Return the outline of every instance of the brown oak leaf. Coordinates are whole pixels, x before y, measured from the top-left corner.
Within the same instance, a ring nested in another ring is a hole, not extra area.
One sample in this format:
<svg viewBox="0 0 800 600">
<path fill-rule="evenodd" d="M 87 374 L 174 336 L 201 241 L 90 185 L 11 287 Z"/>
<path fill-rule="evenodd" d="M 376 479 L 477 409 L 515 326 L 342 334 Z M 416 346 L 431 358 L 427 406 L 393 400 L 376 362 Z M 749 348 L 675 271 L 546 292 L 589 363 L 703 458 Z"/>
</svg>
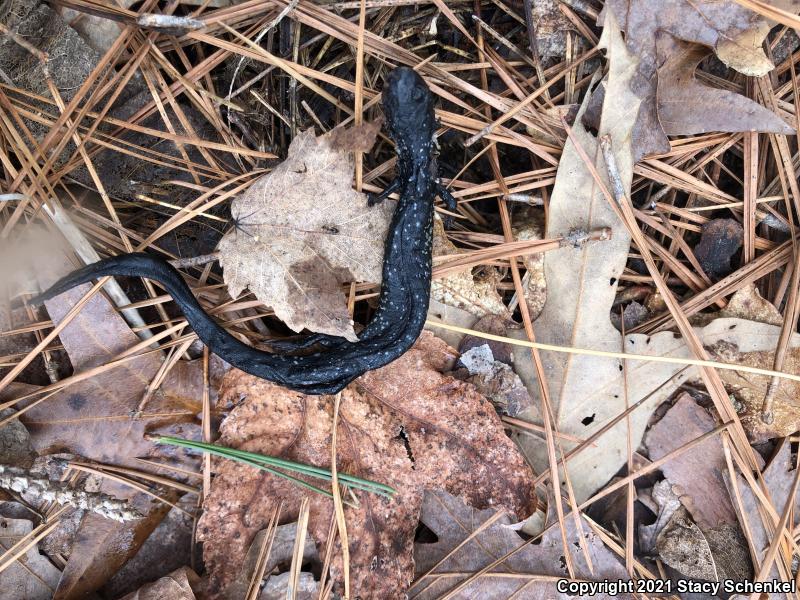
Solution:
<svg viewBox="0 0 800 600">
<path fill-rule="evenodd" d="M 341 284 L 354 281 L 380 282 L 384 241 L 394 204 L 387 201 L 375 207 L 367 207 L 367 195 L 352 189 L 353 165 L 352 149 L 362 150 L 372 145 L 378 129 L 373 123 L 356 132 L 315 137 L 312 129 L 298 134 L 290 145 L 286 160 L 256 182 L 232 203 L 231 212 L 239 225 L 219 242 L 220 260 L 230 293 L 235 298 L 247 287 L 294 331 L 308 330 L 357 340 Z"/>
<path fill-rule="evenodd" d="M 711 48 L 726 65 L 748 75 L 762 76 L 774 67 L 762 50 L 763 39 L 770 30 L 770 24 L 763 18 L 732 0 L 697 0 L 690 2 L 683 0 L 607 0 L 602 17 L 611 12 L 627 35 L 626 42 L 629 49 L 639 60 L 638 70 L 631 83 L 631 89 L 642 101 L 632 135 L 635 162 L 649 154 L 669 151 L 669 144 L 660 120 L 660 114 L 656 99 L 658 56 L 656 42 L 663 34 Z M 733 109 L 719 110 L 731 125 L 723 131 L 768 131 L 778 133 L 791 133 L 795 130 L 785 125 L 776 115 L 770 129 L 761 129 L 753 121 L 747 109 L 742 108 L 754 103 L 741 96 Z M 696 110 L 708 111 L 708 107 L 696 104 L 681 106 L 682 116 L 671 123 L 670 134 L 687 134 L 692 132 L 681 128 L 684 121 L 688 124 L 697 121 Z M 689 76 L 694 72 L 694 66 L 685 64 Z M 672 53 L 661 47 L 662 57 Z"/>
<path fill-rule="evenodd" d="M 659 122 L 667 135 L 678 135 L 702 133 L 713 131 L 736 132 L 747 130 L 791 134 L 794 130 L 770 110 L 739 94 L 726 90 L 714 88 L 699 82 L 695 74 L 696 66 L 711 52 L 707 47 L 682 41 L 666 33 L 659 33 L 657 40 L 658 59 L 657 96 Z"/>
<path fill-rule="evenodd" d="M 511 511 L 518 519 L 528 516 L 536 506 L 532 473 L 503 428 L 490 403 L 471 386 L 439 372 L 451 362 L 455 351 L 426 331 L 413 349 L 386 367 L 366 373 L 342 392 L 337 435 L 338 470 L 393 486 L 398 491 L 391 499 L 355 491 L 357 502 L 345 508 L 350 554 L 350 576 L 355 596 L 367 598 L 401 598 L 414 576 L 413 543 L 425 489 L 442 490 L 461 497 L 478 510 L 489 507 Z M 198 538 L 204 542 L 204 558 L 217 593 L 234 578 L 253 536 L 267 524 L 276 506 L 282 502 L 281 520 L 294 519 L 302 496 L 310 495 L 309 532 L 322 550 L 328 541 L 333 513 L 332 501 L 289 482 L 230 460 L 218 463 L 217 472 L 198 527 Z M 234 370 L 227 374 L 220 391 L 221 401 L 239 404 L 221 426 L 221 444 L 328 468 L 330 464 L 330 445 L 333 402 L 330 396 L 305 396 Z M 343 568 L 339 545 L 331 564 L 331 576 L 341 582 Z"/>
</svg>

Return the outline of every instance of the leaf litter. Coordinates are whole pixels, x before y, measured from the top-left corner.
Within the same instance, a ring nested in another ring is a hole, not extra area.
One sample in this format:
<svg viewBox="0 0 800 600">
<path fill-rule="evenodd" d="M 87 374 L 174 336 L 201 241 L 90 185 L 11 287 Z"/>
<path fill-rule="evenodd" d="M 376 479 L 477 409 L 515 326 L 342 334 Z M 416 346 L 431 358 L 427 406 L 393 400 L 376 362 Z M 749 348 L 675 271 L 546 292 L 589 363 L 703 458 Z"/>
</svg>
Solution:
<svg viewBox="0 0 800 600">
<path fill-rule="evenodd" d="M 413 542 L 424 490 L 443 490 L 462 497 L 477 508 L 495 507 L 504 509 L 522 519 L 536 507 L 532 473 L 506 434 L 490 403 L 471 386 L 441 373 L 452 359 L 452 350 L 428 333 L 423 333 L 415 348 L 384 368 L 366 373 L 342 392 L 339 436 L 342 441 L 337 450 L 340 471 L 393 486 L 398 492 L 390 499 L 354 491 L 354 505 L 346 508 L 352 585 L 361 597 L 400 597 L 414 576 Z M 320 466 L 330 463 L 331 401 L 326 397 L 300 395 L 232 369 L 221 387 L 221 401 L 239 403 L 222 425 L 221 444 Z M 219 591 L 231 581 L 255 533 L 266 526 L 275 507 L 282 501 L 282 518 L 291 519 L 306 491 L 292 483 L 228 460 L 218 465 L 212 492 L 204 503 L 204 513 L 198 525 L 199 539 L 204 542 L 204 559 L 212 574 L 212 587 Z M 312 493 L 309 531 L 322 554 L 329 537 L 333 508 L 329 499 Z M 333 580 L 342 582 L 342 551 L 335 549 L 331 565 Z"/>
<path fill-rule="evenodd" d="M 653 252 L 671 290 L 693 317 L 694 333 L 711 359 L 797 374 L 796 337 L 780 332 L 798 308 L 792 282 L 794 140 L 796 36 L 755 2 L 609 0 L 601 16 L 590 2 L 480 3 L 480 22 L 461 3 L 368 6 L 362 37 L 355 2 L 330 7 L 309 3 L 206 3 L 196 11 L 206 24 L 172 44 L 162 29 L 115 44 L 117 34 L 138 27 L 143 9 L 66 1 L 59 8 L 74 30 L 47 8 L 34 16 L 65 34 L 53 38 L 80 51 L 80 63 L 69 69 L 54 45 L 54 87 L 34 49 L 42 36 L 28 36 L 18 17 L 34 5 L 20 0 L 0 49 L 2 170 L 9 191 L 3 236 L 47 215 L 43 203 L 63 202 L 102 256 L 138 248 L 182 258 L 191 285 L 235 334 L 267 345 L 280 325 L 352 338 L 368 318 L 380 275 L 382 243 L 393 203 L 369 210 L 359 189 L 379 190 L 391 178 L 393 152 L 383 140 L 372 150 L 379 125 L 346 129 L 342 120 L 369 118 L 388 63 L 416 65 L 443 101 L 439 103 L 441 174 L 460 201 L 458 220 L 436 230 L 437 255 L 452 256 L 510 239 L 559 239 L 575 228 L 611 227 L 611 241 L 491 261 L 434 282 L 430 318 L 504 336 L 520 324 L 555 345 L 689 359 L 687 343 L 670 330 L 672 315 L 639 256 Z M 333 508 L 325 496 L 310 497 L 309 530 L 317 558 L 265 530 L 279 505 L 282 521 L 296 519 L 304 491 L 246 467 L 193 459 L 177 454 L 141 473 L 182 479 L 180 492 L 134 478 L 180 510 L 194 512 L 187 489 L 210 491 L 199 531 L 208 559 L 200 588 L 188 569 L 139 591 L 139 597 L 202 593 L 207 580 L 231 581 L 240 594 L 263 585 L 261 597 L 320 596 L 345 581 L 387 596 L 408 590 L 426 597 L 554 597 L 551 576 L 588 579 L 667 576 L 744 579 L 792 576 L 793 547 L 773 535 L 787 503 L 797 504 L 790 442 L 800 426 L 794 382 L 719 369 L 731 407 L 725 424 L 710 406 L 697 367 L 541 352 L 546 382 L 537 381 L 529 351 L 458 335 L 446 339 L 461 355 L 428 335 L 402 360 L 356 382 L 341 398 L 337 469 L 391 482 L 399 494 L 390 501 L 344 489 L 350 565 L 332 525 Z M 149 434 L 163 425 L 180 436 L 203 437 L 299 458 L 329 468 L 332 404 L 229 373 L 221 387 L 213 372 L 206 390 L 200 361 L 175 360 L 162 382 L 165 355 L 149 351 L 99 294 L 47 349 L 30 351 L 53 325 L 59 326 L 88 288 L 52 302 L 38 315 L 16 299 L 6 312 L 2 367 L 20 372 L 3 393 L 21 416 L 5 425 L 9 443 L 32 441 L 5 460 L 29 462 L 32 449 L 140 470 L 153 456 Z M 163 527 L 170 505 L 139 495 L 146 518 L 124 532 L 95 513 L 64 517 L 36 551 L 67 558 L 55 597 L 78 597 L 102 587 L 142 545 L 131 565 L 159 563 L 143 550 Z M 151 286 L 135 305 L 153 331 L 195 358 L 197 354 L 165 300 Z M 558 516 L 552 491 L 532 484 L 566 482 L 567 473 L 579 504 L 613 497 L 619 519 Z M 646 247 L 631 246 L 628 231 L 600 192 L 582 151 L 606 185 L 617 184 L 636 204 Z M 621 181 L 608 181 L 594 131 L 610 135 Z M 216 269 L 191 256 L 219 243 L 219 222 L 230 230 L 218 247 L 227 293 Z M 546 443 L 539 383 L 546 385 L 552 404 L 553 445 Z M 77 484 L 112 489 L 122 498 L 133 492 L 92 475 Z M 531 472 L 503 429 L 510 429 L 535 469 Z M 486 146 L 465 147 L 461 138 L 481 132 Z M 112 366 L 109 361 L 136 345 L 138 355 Z M 569 467 L 551 478 L 552 453 Z M 248 581 L 256 563 L 264 567 L 265 582 Z M 120 93 L 111 114 L 104 105 L 109 90 Z M 754 447 L 730 434 L 740 423 Z M 761 417 L 766 396 L 772 396 L 772 420 Z M 796 12 L 800 7 L 789 1 L 772 4 Z M 365 75 L 354 87 L 351 66 Z M 309 127 L 334 133 L 316 138 Z M 367 574 L 388 574 L 375 585 Z M 499 114 L 505 123 L 484 129 Z M 491 44 L 472 45 L 473 34 Z"/>
</svg>

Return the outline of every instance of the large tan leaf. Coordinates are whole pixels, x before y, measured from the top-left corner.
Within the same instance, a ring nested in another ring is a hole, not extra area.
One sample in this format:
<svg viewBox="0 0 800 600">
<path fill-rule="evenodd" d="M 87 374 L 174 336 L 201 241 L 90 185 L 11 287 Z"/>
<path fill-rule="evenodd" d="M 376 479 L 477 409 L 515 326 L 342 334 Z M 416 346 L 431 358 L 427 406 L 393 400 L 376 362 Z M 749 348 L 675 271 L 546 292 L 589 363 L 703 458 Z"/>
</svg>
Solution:
<svg viewBox="0 0 800 600">
<path fill-rule="evenodd" d="M 240 225 L 222 239 L 219 246 L 220 260 L 231 295 L 236 297 L 247 287 L 294 331 L 309 330 L 357 340 L 341 284 L 352 281 L 380 282 L 384 240 L 394 206 L 394 202 L 384 202 L 375 207 L 367 207 L 367 196 L 352 189 L 353 159 L 350 150 L 356 145 L 362 150 L 372 145 L 364 139 L 374 139 L 378 129 L 373 125 L 360 135 L 315 137 L 312 129 L 298 134 L 290 145 L 286 160 L 256 182 L 232 203 L 231 213 Z"/>
<path fill-rule="evenodd" d="M 686 357 L 690 355 L 682 339 L 669 332 L 626 336 L 624 346 L 621 334 L 610 324 L 609 313 L 614 300 L 617 279 L 625 266 L 630 239 L 626 230 L 599 190 L 571 141 L 567 142 L 560 162 L 550 208 L 547 238 L 561 237 L 576 228 L 612 227 L 613 240 L 580 248 L 564 248 L 545 254 L 548 297 L 542 314 L 534 324 L 537 341 L 563 346 L 618 352 L 622 350 L 643 355 Z M 653 410 L 688 378 L 697 376 L 695 370 L 670 364 L 629 361 L 626 368 L 627 384 L 623 378 L 623 363 L 619 360 L 593 356 L 541 352 L 558 432 L 584 440 L 616 419 L 617 423 L 598 440 L 597 445 L 573 456 L 568 463 L 568 470 L 577 499 L 582 502 L 606 483 L 625 462 L 628 437 L 626 419 L 618 419 L 629 405 L 641 403 L 630 416 L 630 439 L 637 448 Z M 611 135 L 623 184 L 629 189 L 632 169 L 631 130 L 639 101 L 628 86 L 639 61 L 626 48 L 610 10 L 607 15 L 602 41 L 607 49 L 610 67 L 599 133 Z M 719 319 L 697 333 L 706 347 L 723 342 L 734 345 L 739 353 L 768 352 L 775 348 L 778 327 L 735 319 Z M 542 439 L 526 435 L 519 440 L 537 470 L 548 468 L 547 449 Z M 529 352 L 516 351 L 513 364 L 531 392 L 538 395 L 539 389 Z M 597 140 L 576 120 L 573 134 L 590 157 L 595 157 L 598 172 L 605 174 L 605 165 L 598 155 Z M 798 412 L 791 406 L 791 388 L 785 382 L 776 411 Z M 526 416 L 534 422 L 542 421 L 537 409 Z M 726 372 L 722 378 L 743 380 L 736 372 Z M 562 441 L 565 452 L 575 446 Z M 757 424 L 745 417 L 753 432 Z M 741 362 L 759 358 L 751 354 Z M 752 380 L 764 385 L 764 378 Z"/>
<path fill-rule="evenodd" d="M 425 489 L 442 490 L 461 497 L 477 509 L 492 507 L 509 511 L 517 518 L 527 517 L 536 505 L 531 472 L 512 441 L 504 433 L 503 426 L 490 403 L 471 386 L 439 372 L 453 360 L 453 351 L 429 332 L 424 332 L 414 348 L 386 367 L 366 373 L 342 392 L 337 447 L 338 469 L 344 472 L 390 485 L 398 492 L 390 499 L 356 491 L 357 505 L 345 507 L 354 597 L 401 599 L 414 574 L 412 547 Z M 283 500 L 282 520 L 295 518 L 300 498 L 310 493 L 309 532 L 322 552 L 328 540 L 333 509 L 332 500 L 239 463 L 227 461 L 220 463 L 198 527 L 198 536 L 204 543 L 204 558 L 217 589 L 233 580 L 254 535 L 267 524 L 277 504 Z M 221 426 L 222 444 L 329 468 L 331 451 L 332 397 L 302 395 L 234 370 L 227 375 L 221 393 L 221 400 L 239 404 Z M 331 575 L 341 582 L 343 560 L 337 545 L 331 568 Z"/>
<path fill-rule="evenodd" d="M 598 188 L 572 142 L 568 141 L 563 151 L 552 196 L 546 238 L 566 237 L 573 229 L 591 230 L 609 226 L 613 232 L 611 240 L 578 248 L 568 247 L 548 252 L 544 258 L 548 297 L 541 315 L 534 323 L 537 341 L 561 346 L 620 352 L 623 347 L 621 334 L 611 324 L 609 313 L 614 300 L 618 279 L 626 263 L 630 239 L 625 227 Z M 556 425 L 559 432 L 583 439 L 605 426 L 625 410 L 626 400 L 620 360 L 600 357 L 541 352 Z M 609 74 L 599 133 L 611 136 L 623 182 L 629 188 L 632 176 L 631 131 L 640 100 L 630 91 L 629 83 L 639 62 L 627 49 L 613 16 L 608 14 L 601 41 L 609 60 Z M 569 471 L 578 501 L 585 499 L 612 477 L 625 460 L 626 437 L 624 419 L 604 438 L 601 446 L 580 454 L 569 464 Z M 661 385 L 679 370 L 675 365 L 649 365 L 638 363 L 630 365 L 628 402 L 649 398 L 632 419 L 632 440 L 635 448 L 643 433 L 648 415 L 666 395 Z M 670 334 L 660 334 L 650 339 L 643 336 L 627 345 L 630 351 L 646 353 L 671 353 L 684 347 Z M 595 161 L 599 172 L 605 173 L 596 138 L 586 131 L 577 118 L 573 131 L 581 146 Z M 540 396 L 529 352 L 515 351 L 515 366 L 531 392 Z M 536 469 L 547 467 L 547 448 L 537 439 L 526 435 L 519 439 Z M 539 411 L 530 411 L 528 418 L 539 422 Z"/>
</svg>

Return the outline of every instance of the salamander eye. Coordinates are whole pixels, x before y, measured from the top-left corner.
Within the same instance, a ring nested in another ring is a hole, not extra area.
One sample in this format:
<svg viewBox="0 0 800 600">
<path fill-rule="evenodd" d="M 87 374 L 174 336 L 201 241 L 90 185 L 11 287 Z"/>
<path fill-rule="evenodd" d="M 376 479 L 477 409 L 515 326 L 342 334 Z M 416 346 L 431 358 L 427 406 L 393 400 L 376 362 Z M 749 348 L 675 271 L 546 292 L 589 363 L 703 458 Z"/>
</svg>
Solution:
<svg viewBox="0 0 800 600">
<path fill-rule="evenodd" d="M 424 96 L 424 91 L 421 87 L 416 87 L 412 95 L 412 99 L 416 102 L 419 102 L 423 100 Z"/>
</svg>

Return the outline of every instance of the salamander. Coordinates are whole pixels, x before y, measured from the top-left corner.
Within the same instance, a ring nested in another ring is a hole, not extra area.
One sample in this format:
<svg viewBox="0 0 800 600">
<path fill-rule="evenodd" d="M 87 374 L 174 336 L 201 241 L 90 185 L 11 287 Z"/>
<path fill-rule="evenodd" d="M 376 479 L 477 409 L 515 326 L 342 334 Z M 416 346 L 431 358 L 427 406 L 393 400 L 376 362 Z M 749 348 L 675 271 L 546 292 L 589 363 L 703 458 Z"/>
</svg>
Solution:
<svg viewBox="0 0 800 600">
<path fill-rule="evenodd" d="M 432 267 L 432 233 L 434 201 L 437 193 L 451 210 L 455 210 L 455 198 L 439 184 L 434 137 L 437 124 L 434 112 L 434 98 L 425 82 L 412 68 L 398 67 L 387 75 L 382 98 L 387 132 L 395 143 L 397 155 L 396 177 L 381 194 L 369 198 L 370 205 L 380 202 L 397 190 L 399 198 L 385 242 L 380 298 L 376 313 L 355 342 L 329 335 L 311 335 L 297 343 L 287 342 L 273 346 L 278 352 L 261 351 L 242 343 L 212 319 L 202 308 L 177 270 L 160 258 L 143 253 L 130 253 L 101 260 L 69 274 L 31 301 L 38 304 L 76 286 L 104 276 L 138 276 L 157 281 L 169 292 L 198 336 L 210 350 L 235 367 L 255 376 L 306 394 L 334 394 L 365 372 L 388 364 L 406 352 L 414 343 L 423 329 L 428 308 Z M 295 351 L 318 345 L 317 352 L 297 355 Z"/>
</svg>

